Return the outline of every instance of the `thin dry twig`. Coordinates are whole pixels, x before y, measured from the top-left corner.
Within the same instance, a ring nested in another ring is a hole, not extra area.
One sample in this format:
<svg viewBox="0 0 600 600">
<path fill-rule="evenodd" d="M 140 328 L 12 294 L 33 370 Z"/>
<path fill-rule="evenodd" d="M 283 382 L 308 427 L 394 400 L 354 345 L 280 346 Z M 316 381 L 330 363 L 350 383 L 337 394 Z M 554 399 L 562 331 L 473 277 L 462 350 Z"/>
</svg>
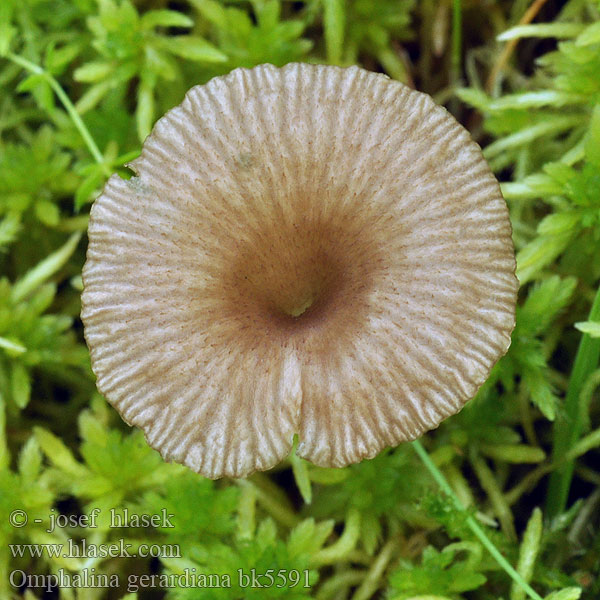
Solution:
<svg viewBox="0 0 600 600">
<path fill-rule="evenodd" d="M 519 37 L 508 41 L 508 42 L 491 70 L 486 83 L 486 91 L 491 94 L 496 83 L 498 77 L 505 67 L 516 47 L 519 41 Z M 535 0 L 520 19 L 518 25 L 523 25 L 531 23 L 546 2 L 548 0 Z"/>
</svg>

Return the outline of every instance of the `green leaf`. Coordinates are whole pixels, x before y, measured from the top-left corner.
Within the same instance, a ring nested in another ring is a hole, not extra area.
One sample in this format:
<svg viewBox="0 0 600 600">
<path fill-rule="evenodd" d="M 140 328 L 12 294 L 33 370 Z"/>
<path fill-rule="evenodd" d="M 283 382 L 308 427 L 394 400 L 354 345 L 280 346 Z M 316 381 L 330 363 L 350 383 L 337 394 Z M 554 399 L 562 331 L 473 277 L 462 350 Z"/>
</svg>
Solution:
<svg viewBox="0 0 600 600">
<path fill-rule="evenodd" d="M 31 393 L 31 382 L 29 373 L 23 364 L 19 362 L 15 362 L 12 366 L 11 371 L 11 389 L 13 400 L 17 407 L 21 409 L 24 409 L 30 401 Z"/>
<path fill-rule="evenodd" d="M 40 447 L 50 462 L 68 474 L 77 477 L 87 476 L 88 470 L 76 460 L 73 454 L 59 438 L 50 432 L 40 427 L 34 427 L 34 432 Z"/>
<path fill-rule="evenodd" d="M 464 102 L 478 109 L 483 112 L 486 112 L 492 100 L 484 91 L 474 88 L 461 88 L 456 91 L 456 95 Z"/>
<path fill-rule="evenodd" d="M 169 55 L 162 51 L 160 51 L 151 46 L 147 46 L 145 49 L 146 63 L 146 69 L 168 81 L 172 81 L 176 79 L 178 70 L 176 63 Z"/>
<path fill-rule="evenodd" d="M 549 37 L 560 38 L 572 38 L 578 36 L 581 32 L 585 30 L 586 26 L 578 23 L 548 23 L 544 24 L 537 24 L 519 25 L 508 30 L 497 36 L 497 40 L 502 42 L 527 37 L 531 37 L 544 38 Z"/>
<path fill-rule="evenodd" d="M 91 410 L 83 410 L 79 416 L 78 421 L 80 434 L 83 440 L 101 447 L 105 447 L 109 439 L 109 432 L 105 425 L 101 423 L 96 415 Z"/>
<path fill-rule="evenodd" d="M 330 485 L 339 483 L 345 480 L 349 475 L 349 471 L 341 468 L 331 468 L 319 467 L 315 465 L 309 465 L 309 477 L 313 482 L 325 485 Z"/>
<path fill-rule="evenodd" d="M 583 32 L 579 34 L 575 41 L 577 46 L 586 46 L 594 44 L 600 43 L 600 22 L 595 22 L 587 27 Z"/>
<path fill-rule="evenodd" d="M 189 60 L 212 63 L 219 63 L 227 61 L 227 56 L 213 45 L 201 37 L 191 36 L 176 36 L 165 38 L 163 42 L 164 48 L 168 50 L 172 53 Z"/>
<path fill-rule="evenodd" d="M 0 222 L 0 252 L 6 249 L 4 247 L 15 241 L 21 229 L 21 222 L 18 213 L 14 212 L 6 215 Z"/>
<path fill-rule="evenodd" d="M 564 188 L 570 181 L 576 177 L 576 172 L 574 168 L 561 162 L 549 162 L 544 165 L 543 169 L 551 179 L 560 184 L 562 189 L 560 193 L 564 193 Z"/>
<path fill-rule="evenodd" d="M 95 61 L 93 62 L 89 62 L 76 69 L 73 76 L 76 81 L 88 83 L 94 83 L 103 79 L 109 75 L 113 71 L 114 67 L 113 63 L 102 61 Z"/>
<path fill-rule="evenodd" d="M 477 571 L 477 561 L 466 561 L 454 560 L 458 549 L 449 546 L 441 552 L 430 546 L 423 551 L 422 565 L 418 566 L 405 562 L 389 576 L 392 590 L 397 593 L 403 592 L 412 596 L 448 596 L 477 589 L 486 582 L 486 577 Z"/>
<path fill-rule="evenodd" d="M 565 212 L 548 215 L 538 224 L 538 233 L 541 235 L 561 235 L 575 230 L 581 218 L 581 215 L 575 212 Z"/>
<path fill-rule="evenodd" d="M 522 286 L 541 271 L 545 267 L 551 264 L 565 249 L 573 237 L 574 232 L 570 230 L 560 234 L 539 236 L 518 252 L 517 257 L 517 270 L 516 274 Z"/>
<path fill-rule="evenodd" d="M 533 575 L 536 562 L 540 548 L 543 530 L 542 511 L 536 507 L 533 511 L 526 528 L 519 551 L 519 558 L 517 567 L 517 571 L 522 578 L 526 583 L 530 582 Z M 513 580 L 511 591 L 510 600 L 525 600 L 526 591 Z"/>
<path fill-rule="evenodd" d="M 560 107 L 567 104 L 586 103 L 588 98 L 582 94 L 574 94 L 558 90 L 547 89 L 543 90 L 505 95 L 490 102 L 487 108 L 491 111 L 500 111 L 510 109 L 519 109 L 546 106 Z"/>
<path fill-rule="evenodd" d="M 482 444 L 480 447 L 482 453 L 489 457 L 506 462 L 518 464 L 524 464 L 529 463 L 534 464 L 544 461 L 546 457 L 545 452 L 539 447 L 528 446 L 523 444 Z"/>
<path fill-rule="evenodd" d="M 81 115 L 92 109 L 106 96 L 114 84 L 111 80 L 106 80 L 95 84 L 88 89 L 75 104 L 76 111 Z"/>
<path fill-rule="evenodd" d="M 142 498 L 137 504 L 137 509 L 140 513 L 159 514 L 163 510 L 174 515 L 172 520 L 173 528 L 161 528 L 161 533 L 170 541 L 180 544 L 184 555 L 199 542 L 207 546 L 217 543 L 219 539 L 229 536 L 235 529 L 236 522 L 235 513 L 239 496 L 239 489 L 231 486 L 219 488 L 213 482 L 188 471 L 181 471 L 177 474 L 174 469 L 170 469 L 170 474 L 159 488 L 155 486 L 144 494 Z"/>
<path fill-rule="evenodd" d="M 35 436 L 31 436 L 24 445 L 19 455 L 19 472 L 25 481 L 30 482 L 35 482 L 38 478 L 40 473 L 42 462 L 42 455 L 40 451 L 39 445 Z"/>
<path fill-rule="evenodd" d="M 158 26 L 165 27 L 192 27 L 194 23 L 188 16 L 176 11 L 163 9 L 161 10 L 150 10 L 143 15 L 141 19 L 141 29 L 151 29 Z"/>
<path fill-rule="evenodd" d="M 214 0 L 190 0 L 190 2 L 207 21 L 213 24 L 220 29 L 227 29 L 227 13 L 225 8 L 218 2 Z"/>
<path fill-rule="evenodd" d="M 0 393 L 0 479 L 3 472 L 7 471 L 6 467 L 10 463 L 11 457 L 10 452 L 9 454 L 6 441 L 6 404 L 2 395 Z M 0 528 L 0 539 L 2 536 L 2 531 Z"/>
<path fill-rule="evenodd" d="M 30 317 L 35 318 L 42 314 L 51 304 L 55 297 L 56 291 L 56 285 L 53 283 L 48 283 L 41 286 L 32 296 L 27 303 L 27 309 L 26 314 L 32 316 Z"/>
<path fill-rule="evenodd" d="M 58 206 L 52 202 L 41 200 L 34 205 L 35 213 L 38 219 L 44 224 L 50 227 L 56 227 L 60 221 L 60 212 Z"/>
<path fill-rule="evenodd" d="M 30 92 L 40 85 L 40 84 L 47 83 L 47 80 L 45 75 L 39 73 L 35 73 L 27 76 L 17 86 L 17 91 L 22 92 Z"/>
<path fill-rule="evenodd" d="M 325 42 L 327 54 L 327 60 L 332 64 L 340 64 L 342 56 L 346 15 L 345 14 L 345 4 L 344 0 L 323 0 L 323 15 Z"/>
<path fill-rule="evenodd" d="M 587 135 L 586 135 L 584 148 L 586 158 L 589 162 L 597 167 L 600 167 L 600 104 L 596 104 L 593 111 Z"/>
<path fill-rule="evenodd" d="M 313 518 L 307 518 L 300 523 L 291 531 L 287 545 L 290 556 L 294 557 L 304 554 L 311 556 L 323 548 L 323 546 L 333 531 L 333 528 L 335 524 L 335 520 L 327 520 L 317 524 Z"/>
<path fill-rule="evenodd" d="M 154 94 L 153 87 L 149 82 L 147 78 L 142 78 L 138 88 L 138 99 L 136 111 L 136 122 L 139 141 L 143 141 L 150 133 L 154 119 Z"/>
<path fill-rule="evenodd" d="M 0 348 L 3 348 L 6 352 L 8 356 L 12 357 L 16 357 L 20 354 L 26 353 L 27 349 L 24 345 L 17 341 L 4 337 L 0 337 Z"/>
<path fill-rule="evenodd" d="M 290 460 L 295 481 L 305 503 L 310 504 L 312 500 L 312 489 L 308 469 L 308 464 L 296 454 L 294 447 L 290 455 Z"/>
<path fill-rule="evenodd" d="M 531 395 L 531 400 L 540 410 L 546 419 L 553 421 L 556 417 L 556 408 L 558 404 L 558 399 L 552 387 L 547 378 L 544 368 L 533 368 L 524 366 L 521 376 Z"/>
<path fill-rule="evenodd" d="M 582 589 L 574 587 L 570 587 L 562 590 L 556 591 L 546 596 L 544 600 L 577 600 L 581 597 Z"/>
<path fill-rule="evenodd" d="M 555 115 L 547 117 L 544 121 L 528 127 L 524 127 L 515 133 L 502 138 L 494 142 L 485 148 L 484 155 L 488 160 L 502 153 L 535 141 L 544 136 L 551 135 L 556 135 L 564 131 L 572 128 L 582 121 L 580 116 L 566 116 Z"/>
<path fill-rule="evenodd" d="M 520 311 L 518 328 L 530 335 L 536 335 L 546 330 L 550 323 L 560 312 L 564 310 L 570 301 L 576 288 L 577 280 L 573 277 L 567 277 L 562 279 L 558 276 L 554 275 L 535 285 L 530 291 Z"/>
<path fill-rule="evenodd" d="M 77 212 L 87 203 L 93 201 L 95 192 L 98 192 L 105 178 L 104 172 L 100 169 L 94 169 L 82 182 L 75 193 L 74 202 L 74 207 Z"/>
<path fill-rule="evenodd" d="M 277 537 L 277 531 L 275 523 L 272 518 L 268 517 L 262 521 L 259 526 L 256 535 L 256 541 L 260 549 L 265 548 L 274 544 Z"/>
<path fill-rule="evenodd" d="M 367 513 L 362 517 L 361 540 L 364 549 L 370 557 L 373 555 L 383 536 L 383 532 L 382 521 L 372 514 Z"/>
<path fill-rule="evenodd" d="M 502 182 L 501 185 L 503 196 L 508 199 L 523 199 L 544 198 L 550 196 L 563 194 L 563 187 L 546 174 L 536 173 L 516 182 Z"/>
<path fill-rule="evenodd" d="M 49 45 L 46 51 L 44 64 L 49 72 L 55 75 L 62 73 L 67 65 L 77 58 L 81 51 L 81 45 L 78 43 L 70 43 L 58 48 L 53 44 Z"/>
<path fill-rule="evenodd" d="M 278 25 L 276 29 L 276 33 L 282 42 L 290 42 L 296 39 L 301 35 L 305 28 L 305 24 L 301 21 L 287 21 Z"/>
<path fill-rule="evenodd" d="M 23 299 L 66 264 L 67 261 L 73 253 L 81 237 L 81 233 L 74 233 L 62 247 L 50 255 L 29 271 L 18 281 L 13 285 L 12 292 L 12 300 L 15 304 Z"/>
<path fill-rule="evenodd" d="M 49 113 L 53 112 L 55 107 L 54 102 L 54 93 L 48 80 L 44 76 L 39 83 L 31 88 L 31 92 L 37 103 L 42 109 Z"/>
<path fill-rule="evenodd" d="M 70 283 L 73 288 L 74 289 L 79 292 L 83 292 L 83 287 L 82 276 L 80 275 L 75 275 L 77 276 L 72 277 L 70 281 Z"/>
<path fill-rule="evenodd" d="M 579 322 L 575 323 L 575 327 L 580 331 L 584 333 L 589 335 L 593 338 L 600 338 L 600 322 L 592 321 L 587 321 L 585 322 Z"/>
<path fill-rule="evenodd" d="M 0 56 L 5 56 L 9 51 L 11 42 L 17 31 L 17 29 L 12 26 L 12 20 L 14 9 L 12 2 L 5 0 L 0 3 Z"/>
</svg>

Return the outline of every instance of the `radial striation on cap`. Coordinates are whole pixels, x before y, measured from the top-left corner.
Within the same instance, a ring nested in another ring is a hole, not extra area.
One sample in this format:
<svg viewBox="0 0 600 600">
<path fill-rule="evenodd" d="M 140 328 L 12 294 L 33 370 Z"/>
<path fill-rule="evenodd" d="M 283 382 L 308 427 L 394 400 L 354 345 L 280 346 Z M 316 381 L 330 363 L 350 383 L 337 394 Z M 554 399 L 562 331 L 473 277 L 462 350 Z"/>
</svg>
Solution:
<svg viewBox="0 0 600 600">
<path fill-rule="evenodd" d="M 297 433 L 299 455 L 321 466 L 345 466 L 434 428 L 473 397 L 499 358 L 507 351 L 514 322 L 517 283 L 508 211 L 497 184 L 477 145 L 449 113 L 426 96 L 384 76 L 359 69 L 291 63 L 281 69 L 269 65 L 237 70 L 190 90 L 182 103 L 160 119 L 131 167 L 137 175 L 127 181 L 113 174 L 91 210 L 87 261 L 83 273 L 82 317 L 99 389 L 127 422 L 140 428 L 165 459 L 180 462 L 208 477 L 241 476 L 271 467 L 287 456 Z"/>
</svg>

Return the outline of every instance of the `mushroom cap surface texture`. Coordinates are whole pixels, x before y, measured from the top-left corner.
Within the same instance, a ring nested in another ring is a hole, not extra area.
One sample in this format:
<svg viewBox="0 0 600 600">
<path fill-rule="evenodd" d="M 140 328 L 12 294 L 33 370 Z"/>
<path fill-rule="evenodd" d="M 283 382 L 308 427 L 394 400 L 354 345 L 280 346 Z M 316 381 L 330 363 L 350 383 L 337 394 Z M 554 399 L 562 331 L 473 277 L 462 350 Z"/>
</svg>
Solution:
<svg viewBox="0 0 600 600">
<path fill-rule="evenodd" d="M 167 460 L 180 462 L 207 477 L 240 476 L 270 468 L 287 456 L 297 433 L 297 454 L 321 466 L 346 466 L 434 428 L 473 397 L 499 358 L 507 351 L 514 322 L 517 283 L 508 211 L 497 182 L 468 132 L 430 98 L 382 75 L 360 69 L 290 63 L 281 69 L 268 65 L 234 71 L 190 90 L 182 103 L 159 120 L 131 168 L 137 175 L 127 181 L 114 174 L 93 206 L 89 226 L 89 248 L 83 274 L 82 318 L 99 389 L 127 422 L 142 429 L 148 441 Z"/>
</svg>

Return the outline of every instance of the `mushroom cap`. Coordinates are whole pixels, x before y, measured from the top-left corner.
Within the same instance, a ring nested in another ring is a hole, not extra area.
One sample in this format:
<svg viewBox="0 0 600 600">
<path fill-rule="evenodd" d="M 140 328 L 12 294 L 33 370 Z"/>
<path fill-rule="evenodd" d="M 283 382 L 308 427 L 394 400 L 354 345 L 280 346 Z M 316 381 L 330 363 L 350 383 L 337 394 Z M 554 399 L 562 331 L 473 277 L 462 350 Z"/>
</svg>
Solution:
<svg viewBox="0 0 600 600">
<path fill-rule="evenodd" d="M 343 466 L 377 454 L 382 448 L 415 438 L 458 411 L 475 394 L 498 359 L 507 351 L 514 322 L 517 282 L 509 216 L 497 182 L 468 132 L 432 99 L 382 75 L 355 68 L 290 63 L 282 68 L 266 65 L 235 71 L 189 90 L 183 102 L 158 121 L 131 167 L 137 175 L 127 181 L 113 174 L 91 211 L 87 260 L 83 272 L 82 318 L 99 389 L 127 422 L 142 429 L 148 441 L 165 459 L 179 462 L 208 477 L 240 476 L 270 468 L 289 454 L 295 433 L 299 435 L 297 454 L 321 466 Z"/>
</svg>

